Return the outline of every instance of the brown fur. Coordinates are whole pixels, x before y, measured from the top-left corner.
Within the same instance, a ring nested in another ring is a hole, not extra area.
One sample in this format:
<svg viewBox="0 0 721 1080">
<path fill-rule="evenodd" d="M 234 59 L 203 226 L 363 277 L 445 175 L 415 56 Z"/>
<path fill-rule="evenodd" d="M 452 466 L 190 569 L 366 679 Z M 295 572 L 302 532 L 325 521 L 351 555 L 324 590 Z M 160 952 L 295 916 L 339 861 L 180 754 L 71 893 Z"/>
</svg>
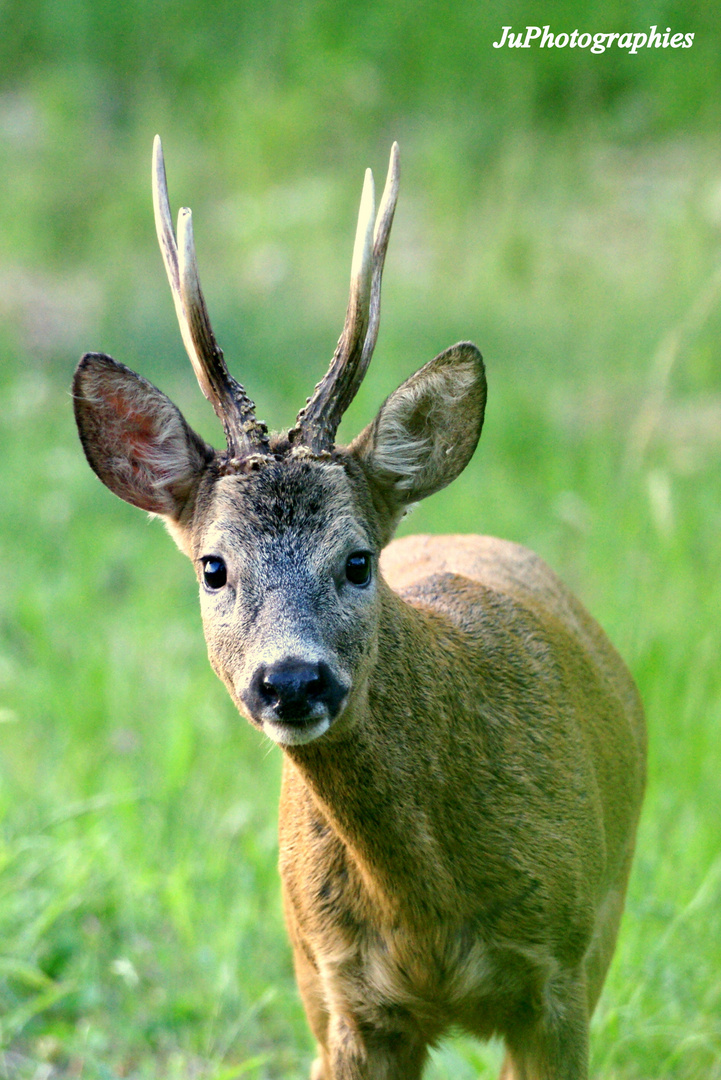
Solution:
<svg viewBox="0 0 721 1080">
<path fill-rule="evenodd" d="M 221 589 L 200 588 L 210 660 L 242 712 L 283 746 L 285 756 L 280 811 L 280 870 L 298 983 L 319 1049 L 312 1080 L 418 1080 L 430 1045 L 454 1026 L 483 1038 L 498 1033 L 507 1041 L 504 1080 L 585 1080 L 588 1066 L 588 1026 L 614 947 L 630 865 L 644 778 L 645 737 L 641 705 L 629 674 L 598 626 L 537 556 L 514 544 L 481 536 L 412 537 L 386 545 L 406 505 L 451 481 L 468 462 L 480 432 L 485 402 L 483 365 L 474 347 L 464 343 L 442 354 L 401 386 L 350 448 L 317 457 L 279 435 L 270 442 L 272 453 L 251 468 L 231 467 L 200 440 L 161 392 L 105 356 L 84 357 L 75 379 L 76 414 L 89 462 L 112 491 L 162 515 L 203 581 L 203 558 L 223 558 L 228 580 Z M 339 710 L 301 724 L 283 723 L 253 704 L 247 690 L 268 664 L 286 660 L 325 663 L 345 695 Z M 370 551 L 374 574 L 368 587 L 354 588 L 343 575 L 349 551 Z"/>
<path fill-rule="evenodd" d="M 557 1078 L 586 1076 L 588 1023 L 612 954 L 623 903 L 643 782 L 644 729 L 641 706 L 629 675 L 602 632 L 537 556 L 515 545 L 484 537 L 413 537 L 391 544 L 380 565 L 389 577 L 382 604 L 375 692 L 369 693 L 361 721 L 346 723 L 348 733 L 287 751 L 281 800 L 281 870 L 298 980 L 322 1054 L 316 1077 L 418 1077 L 425 1049 L 453 1024 L 481 1037 L 503 1033 L 511 1053 L 503 1076 Z M 344 1072 L 336 1065 L 339 1016 L 349 1025 L 370 1063 Z M 399 1040 L 415 1062 L 384 1062 Z"/>
<path fill-rule="evenodd" d="M 348 320 L 331 367 L 292 430 L 268 440 L 244 391 L 228 374 L 207 320 L 191 251 L 189 279 L 172 234 L 160 145 L 156 139 L 154 175 L 159 237 L 190 357 L 226 429 L 228 451 L 218 454 L 194 433 L 166 395 L 106 355 L 89 353 L 80 362 L 73 385 L 79 433 L 89 462 L 102 481 L 121 498 L 160 516 L 197 571 L 209 658 L 242 713 L 284 749 L 280 817 L 280 871 L 299 988 L 319 1047 L 311 1080 L 419 1080 L 430 1047 L 450 1028 L 506 1039 L 502 1080 L 587 1080 L 589 1023 L 615 946 L 644 784 L 645 736 L 641 705 L 631 677 L 599 627 L 538 557 L 516 545 L 482 536 L 414 537 L 388 544 L 408 505 L 441 489 L 462 471 L 476 448 L 484 417 L 487 382 L 476 346 L 460 342 L 425 365 L 386 400 L 375 419 L 346 449 L 333 447 L 335 429 L 367 366 L 378 329 L 380 277 L 397 192 L 399 151 L 393 146 L 388 182 L 374 231 L 370 193 L 361 216 L 362 272 L 354 273 Z"/>
</svg>

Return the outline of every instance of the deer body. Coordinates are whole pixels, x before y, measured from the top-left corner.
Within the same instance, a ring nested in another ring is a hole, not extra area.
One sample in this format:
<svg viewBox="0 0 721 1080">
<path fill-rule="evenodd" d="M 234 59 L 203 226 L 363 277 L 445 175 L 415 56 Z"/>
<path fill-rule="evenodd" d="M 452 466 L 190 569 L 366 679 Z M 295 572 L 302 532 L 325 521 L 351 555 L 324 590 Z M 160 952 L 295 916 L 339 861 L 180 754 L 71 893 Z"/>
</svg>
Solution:
<svg viewBox="0 0 721 1080">
<path fill-rule="evenodd" d="M 80 362 L 74 386 L 78 426 L 90 464 L 115 494 L 164 517 L 173 536 L 196 566 L 209 659 L 242 713 L 284 749 L 280 818 L 280 869 L 298 983 L 319 1049 L 312 1080 L 414 1080 L 420 1076 L 429 1046 L 453 1026 L 483 1037 L 498 1033 L 506 1040 L 505 1080 L 585 1080 L 588 1068 L 588 1024 L 612 955 L 626 888 L 643 785 L 645 744 L 642 709 L 631 677 L 598 626 L 537 556 L 516 545 L 484 537 L 415 537 L 388 543 L 407 505 L 448 484 L 466 466 L 481 432 L 486 380 L 479 352 L 464 342 L 437 356 L 389 397 L 374 421 L 346 448 L 334 445 L 335 428 L 367 365 L 377 332 L 380 276 L 397 191 L 397 155 L 376 222 L 366 184 L 356 247 L 348 317 L 332 366 L 289 433 L 268 437 L 243 389 L 230 378 L 209 326 L 195 267 L 189 213 L 182 210 L 177 246 L 171 229 L 159 146 L 156 150 L 156 217 L 183 335 L 200 382 L 224 423 L 229 450 L 223 455 L 202 442 L 163 393 L 105 355 L 89 354 Z"/>
<path fill-rule="evenodd" d="M 284 765 L 280 834 L 287 921 L 296 952 L 296 968 L 315 1034 L 330 1050 L 319 1076 L 333 1077 L 332 1048 L 338 1012 L 387 1042 L 377 1052 L 383 1060 L 399 1036 L 417 1056 L 394 1070 L 385 1064 L 370 1067 L 367 1076 L 417 1077 L 426 1047 L 453 1025 L 482 1037 L 502 1032 L 522 1056 L 529 1030 L 574 1007 L 567 1032 L 557 1031 L 558 1055 L 552 1070 L 528 1075 L 581 1077 L 589 1018 L 613 950 L 628 874 L 641 781 L 635 769 L 643 747 L 642 715 L 634 685 L 602 632 L 541 560 L 521 547 L 485 537 L 409 537 L 385 549 L 388 583 L 379 633 L 377 692 L 372 693 L 350 735 L 291 749 Z"/>
</svg>

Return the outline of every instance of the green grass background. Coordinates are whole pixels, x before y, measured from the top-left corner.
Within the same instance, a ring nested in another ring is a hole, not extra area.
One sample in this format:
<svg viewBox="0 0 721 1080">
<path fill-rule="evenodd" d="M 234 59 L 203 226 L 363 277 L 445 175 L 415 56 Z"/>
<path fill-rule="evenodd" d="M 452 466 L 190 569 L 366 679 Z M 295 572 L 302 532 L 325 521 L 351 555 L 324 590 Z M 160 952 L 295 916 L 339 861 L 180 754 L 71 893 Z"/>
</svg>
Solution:
<svg viewBox="0 0 721 1080">
<path fill-rule="evenodd" d="M 650 780 L 627 909 L 616 957 L 591 1032 L 594 1076 L 629 1080 L 721 1078 L 721 265 L 720 22 L 714 6 L 700 3 L 509 3 L 307 0 L 240 3 L 236 0 L 9 0 L 0 11 L 0 1076 L 18 1080 L 149 1078 L 282 1080 L 306 1077 L 313 1050 L 295 990 L 280 911 L 275 846 L 279 756 L 236 713 L 206 662 L 192 572 L 161 527 L 112 497 L 89 472 L 74 432 L 68 384 L 81 351 L 105 350 L 161 385 L 210 440 L 221 437 L 184 356 L 154 235 L 149 182 L 152 135 L 163 134 L 172 204 L 192 204 L 201 273 L 218 339 L 271 427 L 286 427 L 328 362 L 343 319 L 355 214 L 365 165 L 381 180 L 392 138 L 402 144 L 402 191 L 386 267 L 382 328 L 374 364 L 341 430 L 352 436 L 403 377 L 458 338 L 476 340 L 486 359 L 490 386 L 486 425 L 475 459 L 455 485 L 418 508 L 403 529 L 492 532 L 534 547 L 557 569 L 604 625 L 636 675 L 650 719 Z M 646 32 L 650 25 L 696 34 L 693 49 L 606 52 L 492 49 L 504 24 Z M 429 1078 L 493 1077 L 500 1050 L 456 1038 L 434 1055 Z"/>
</svg>

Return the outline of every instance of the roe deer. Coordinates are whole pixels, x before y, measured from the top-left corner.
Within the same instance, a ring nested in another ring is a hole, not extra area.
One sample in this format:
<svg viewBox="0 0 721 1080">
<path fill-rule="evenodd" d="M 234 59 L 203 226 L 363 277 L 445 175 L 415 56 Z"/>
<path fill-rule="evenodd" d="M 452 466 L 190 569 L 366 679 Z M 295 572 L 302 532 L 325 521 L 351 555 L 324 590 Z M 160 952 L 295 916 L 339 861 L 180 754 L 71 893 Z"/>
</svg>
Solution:
<svg viewBox="0 0 721 1080">
<path fill-rule="evenodd" d="M 156 226 L 184 342 L 199 381 L 224 427 L 228 449 L 217 452 L 195 433 L 163 392 L 105 354 L 85 354 L 75 374 L 74 399 L 79 432 L 89 463 L 114 494 L 162 518 L 196 568 L 210 661 L 241 713 L 283 748 L 284 762 L 280 812 L 280 871 L 298 984 L 318 1049 L 312 1080 L 416 1080 L 432 1045 L 451 1027 L 506 1040 L 505 1080 L 580 1080 L 588 1076 L 588 1027 L 614 947 L 624 901 L 644 780 L 645 740 L 642 707 L 629 672 L 596 623 L 537 556 L 513 543 L 481 536 L 414 536 L 388 544 L 407 505 L 446 486 L 463 470 L 477 446 L 487 389 L 481 355 L 472 343 L 458 343 L 422 367 L 387 398 L 373 422 L 346 447 L 335 445 L 336 430 L 367 369 L 378 333 L 382 268 L 397 197 L 399 169 L 395 144 L 377 218 L 370 170 L 366 174 L 354 251 L 347 319 L 329 370 L 287 433 L 269 436 L 242 386 L 230 376 L 211 329 L 198 278 L 190 211 L 180 210 L 177 243 L 171 222 L 162 151 L 156 138 L 152 169 Z"/>
</svg>

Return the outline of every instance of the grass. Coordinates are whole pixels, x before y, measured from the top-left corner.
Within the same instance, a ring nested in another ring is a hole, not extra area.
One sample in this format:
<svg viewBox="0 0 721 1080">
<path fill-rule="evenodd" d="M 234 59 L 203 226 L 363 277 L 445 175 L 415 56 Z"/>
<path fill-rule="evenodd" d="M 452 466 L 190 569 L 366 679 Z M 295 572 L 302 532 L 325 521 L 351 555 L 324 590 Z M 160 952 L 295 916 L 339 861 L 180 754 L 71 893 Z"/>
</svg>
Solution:
<svg viewBox="0 0 721 1080">
<path fill-rule="evenodd" d="M 0 639 L 0 1078 L 294 1080 L 307 1075 L 312 1047 L 295 989 L 280 911 L 275 832 L 279 755 L 239 718 L 206 663 L 192 572 L 159 526 L 111 497 L 89 473 L 74 433 L 68 391 L 73 353 L 104 347 L 163 386 L 207 436 L 218 438 L 183 357 L 146 214 L 142 228 L 128 225 L 120 254 L 86 267 L 74 307 L 63 307 L 65 281 L 46 270 L 43 311 L 16 293 L 2 346 Z M 719 160 L 717 149 L 699 138 L 628 149 L 601 139 L 527 138 L 500 146 L 464 203 L 453 190 L 422 193 L 411 156 L 387 268 L 383 327 L 376 361 L 343 427 L 348 434 L 370 419 L 384 394 L 431 354 L 460 337 L 474 337 L 487 357 L 490 389 L 486 428 L 475 459 L 457 483 L 416 510 L 407 529 L 490 532 L 520 541 L 544 554 L 599 618 L 633 669 L 647 707 L 651 739 L 649 786 L 621 940 L 592 1033 L 594 1075 L 612 1080 L 721 1079 L 721 868 L 718 825 L 721 705 L 721 381 L 717 344 L 721 322 L 717 252 Z M 243 235 L 224 236 L 232 211 L 212 200 L 196 230 L 211 312 L 229 357 L 248 355 L 242 374 L 271 424 L 287 424 L 323 367 L 342 317 L 350 227 L 342 223 L 351 198 L 330 167 L 294 181 L 275 216 L 253 195 L 254 217 Z M 430 1080 L 494 1076 L 499 1050 L 456 1038 L 434 1054 Z M 194 195 L 193 164 L 182 159 L 187 194 Z"/>
</svg>

